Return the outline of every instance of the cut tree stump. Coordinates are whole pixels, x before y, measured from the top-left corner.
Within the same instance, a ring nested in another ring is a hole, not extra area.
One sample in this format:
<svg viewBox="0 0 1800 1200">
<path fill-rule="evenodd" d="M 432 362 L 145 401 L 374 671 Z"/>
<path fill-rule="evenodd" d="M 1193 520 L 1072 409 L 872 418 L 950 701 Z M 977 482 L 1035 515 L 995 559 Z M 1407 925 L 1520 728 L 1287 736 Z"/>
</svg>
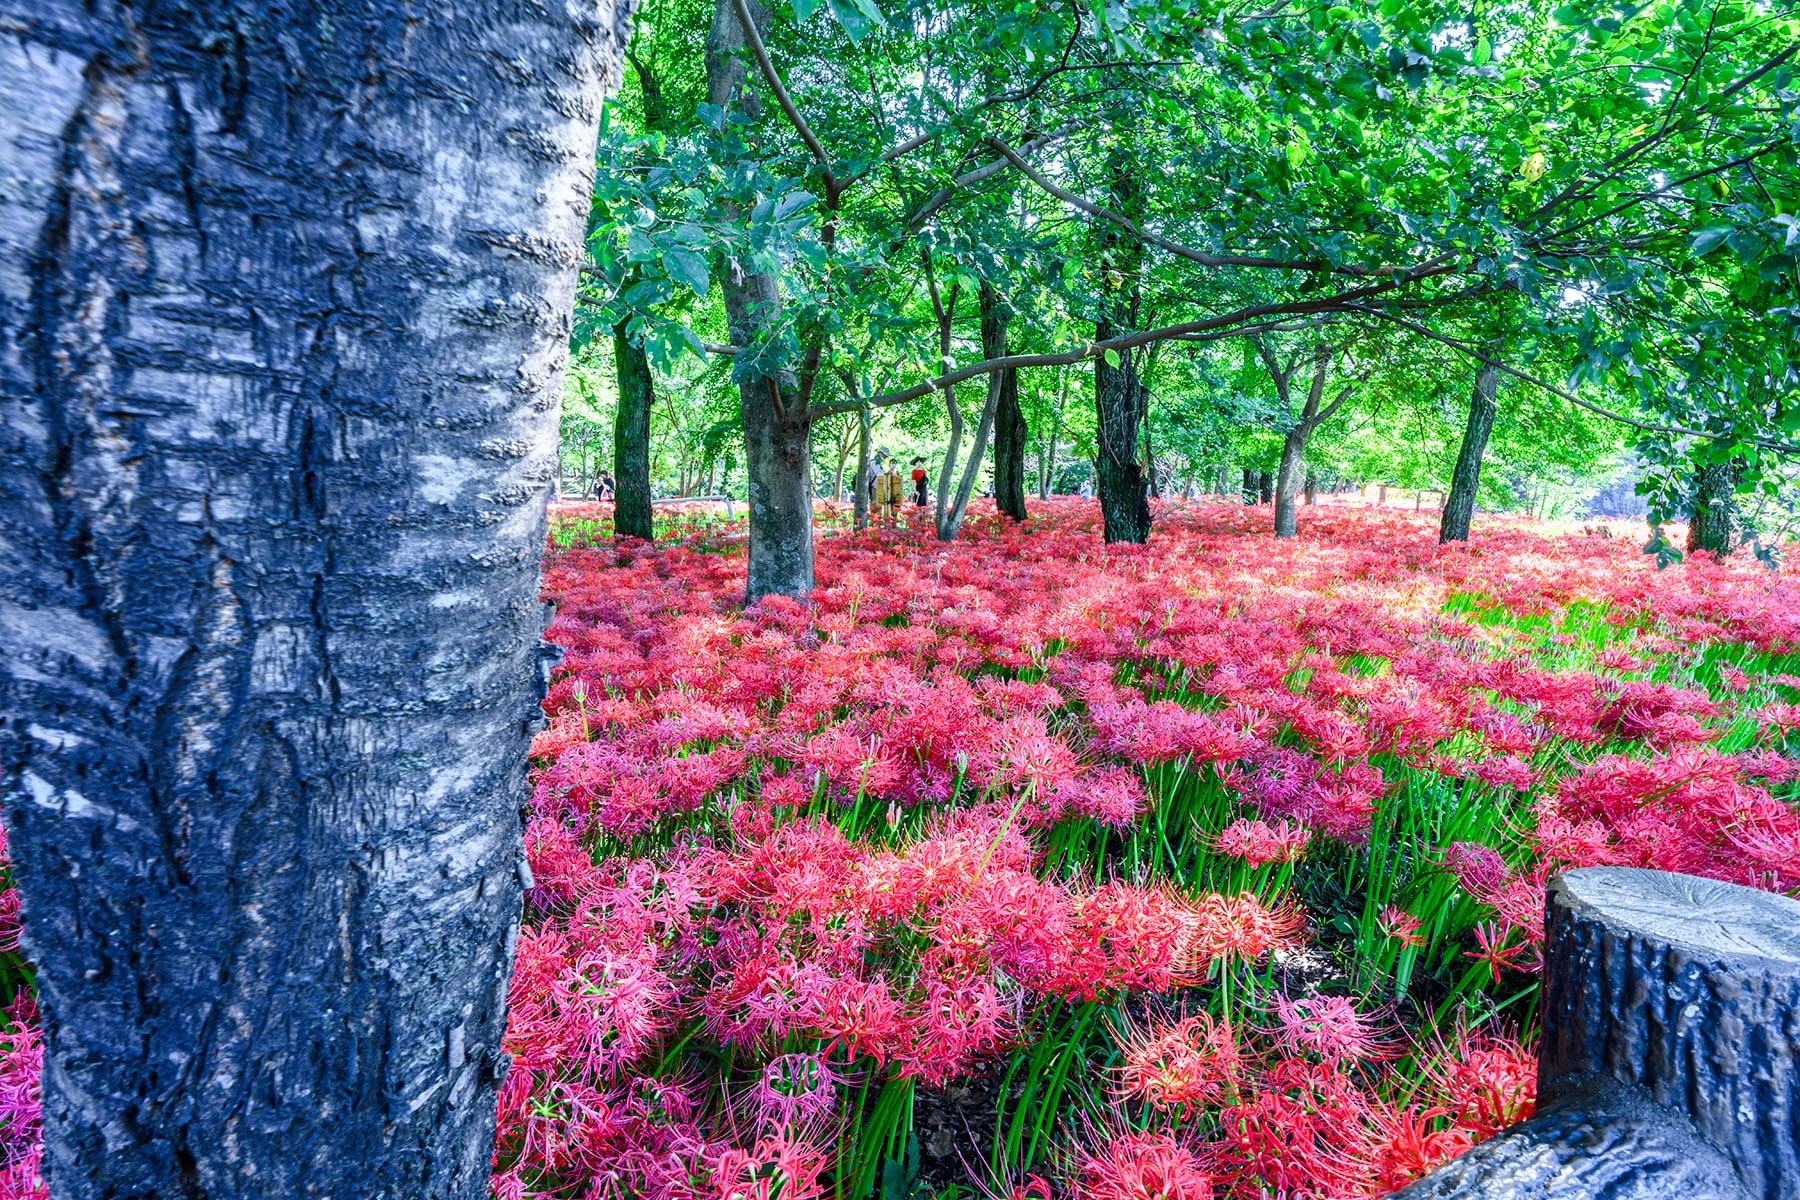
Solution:
<svg viewBox="0 0 1800 1200">
<path fill-rule="evenodd" d="M 1608 1200 L 1800 1199 L 1800 901 L 1710 879 L 1632 868 L 1574 869 L 1551 883 L 1547 896 L 1538 1114 L 1397 1194 L 1397 1200 L 1437 1200 L 1454 1196 L 1557 1200 L 1607 1196 Z"/>
</svg>

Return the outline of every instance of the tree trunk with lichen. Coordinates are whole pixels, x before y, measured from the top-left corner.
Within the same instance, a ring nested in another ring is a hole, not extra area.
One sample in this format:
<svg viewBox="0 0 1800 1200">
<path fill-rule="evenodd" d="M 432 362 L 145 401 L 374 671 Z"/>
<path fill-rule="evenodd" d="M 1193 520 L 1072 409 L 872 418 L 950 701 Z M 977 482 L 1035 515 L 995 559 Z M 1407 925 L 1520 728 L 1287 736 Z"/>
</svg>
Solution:
<svg viewBox="0 0 1800 1200">
<path fill-rule="evenodd" d="M 0 466 L 0 793 L 44 1021 L 44 1172 L 59 1197 L 485 1197 L 519 902 L 520 824 L 528 724 L 535 711 L 539 557 L 555 463 L 556 417 L 603 90 L 615 74 L 630 4 L 456 6 L 314 0 L 294 6 L 0 0 L 0 76 L 14 98 L 0 142 Z"/>
<path fill-rule="evenodd" d="M 1689 553 L 1703 552 L 1718 555 L 1728 555 L 1732 551 L 1737 520 L 1735 493 L 1742 469 L 1736 462 L 1704 463 L 1697 469 L 1686 548 Z"/>
</svg>

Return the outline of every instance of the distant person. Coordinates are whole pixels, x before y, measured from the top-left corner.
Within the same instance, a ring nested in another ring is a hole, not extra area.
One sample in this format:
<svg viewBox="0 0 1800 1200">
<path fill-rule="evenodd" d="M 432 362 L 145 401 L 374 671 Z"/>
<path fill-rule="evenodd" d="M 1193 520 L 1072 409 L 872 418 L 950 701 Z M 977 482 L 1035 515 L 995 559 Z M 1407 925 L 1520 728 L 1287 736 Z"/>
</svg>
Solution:
<svg viewBox="0 0 1800 1200">
<path fill-rule="evenodd" d="M 911 473 L 914 495 L 914 503 L 921 508 L 927 505 L 927 474 L 924 468 L 924 462 L 922 458 L 915 457 L 912 464 L 913 468 Z"/>
<path fill-rule="evenodd" d="M 895 465 L 891 461 L 886 471 L 877 477 L 875 485 L 875 502 L 883 525 L 890 527 L 897 523 L 900 506 L 904 500 L 905 484 Z"/>
<path fill-rule="evenodd" d="M 1088 500 L 1093 498 L 1093 490 L 1090 482 L 1084 480 L 1080 486 L 1079 493 L 1079 497 L 1084 500 Z"/>
<path fill-rule="evenodd" d="M 600 502 L 613 501 L 615 497 L 616 486 L 614 479 L 610 473 L 603 470 L 596 481 L 595 486 L 595 499 Z"/>
</svg>

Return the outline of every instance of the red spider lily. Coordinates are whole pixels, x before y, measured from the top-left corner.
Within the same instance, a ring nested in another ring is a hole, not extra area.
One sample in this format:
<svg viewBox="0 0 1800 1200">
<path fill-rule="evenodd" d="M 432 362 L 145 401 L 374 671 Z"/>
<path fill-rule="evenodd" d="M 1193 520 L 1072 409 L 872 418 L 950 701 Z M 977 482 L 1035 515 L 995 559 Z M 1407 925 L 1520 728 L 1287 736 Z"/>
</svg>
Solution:
<svg viewBox="0 0 1800 1200">
<path fill-rule="evenodd" d="M 1214 843 L 1219 853 L 1238 858 L 1253 866 L 1295 861 L 1302 856 L 1312 840 L 1311 831 L 1302 825 L 1285 819 L 1273 824 L 1260 820 L 1238 819 L 1220 832 Z"/>
<path fill-rule="evenodd" d="M 1418 917 L 1395 905 L 1390 904 L 1381 908 L 1378 919 L 1380 928 L 1385 935 L 1399 941 L 1404 947 L 1423 947 L 1427 940 L 1421 931 L 1422 924 Z"/>
<path fill-rule="evenodd" d="M 1236 958 L 1248 961 L 1258 960 L 1275 949 L 1292 946 L 1306 923 L 1300 909 L 1289 906 L 1268 907 L 1248 892 L 1234 896 L 1215 894 L 1205 897 L 1194 919 L 1195 930 L 1191 952 L 1202 965 L 1219 958 Z"/>
<path fill-rule="evenodd" d="M 1452 1113 L 1442 1108 L 1410 1109 L 1391 1109 L 1384 1106 L 1373 1106 L 1368 1114 L 1375 1146 L 1373 1181 L 1382 1194 L 1403 1187 L 1472 1148 L 1477 1138 L 1467 1129 L 1441 1122 Z"/>
<path fill-rule="evenodd" d="M 1136 1099 L 1159 1111 L 1179 1109 L 1184 1117 L 1232 1092 L 1244 1068 L 1243 1054 L 1229 1027 L 1201 1013 L 1172 1022 L 1153 1021 L 1143 1028 L 1127 1022 L 1117 1031 L 1122 1063 L 1117 1069 L 1117 1093 L 1124 1098 Z"/>
<path fill-rule="evenodd" d="M 1075 1192 L 1079 1200 L 1212 1200 L 1212 1182 L 1195 1153 L 1169 1135 L 1151 1132 L 1125 1132 L 1080 1156 Z"/>
<path fill-rule="evenodd" d="M 1278 1024 L 1277 1038 L 1286 1052 L 1294 1057 L 1313 1055 L 1329 1065 L 1391 1057 L 1396 1049 L 1395 1039 L 1377 1028 L 1371 1018 L 1359 1011 L 1349 997 L 1318 995 L 1293 1001 L 1278 995 L 1275 1005 Z"/>
<path fill-rule="evenodd" d="M 1494 983 L 1499 983 L 1501 967 L 1507 967 L 1520 970 L 1527 969 L 1518 961 L 1518 957 L 1529 949 L 1528 944 L 1507 945 L 1513 929 L 1509 928 L 1503 930 L 1497 922 L 1487 921 L 1475 926 L 1475 936 L 1479 947 L 1477 951 L 1464 952 L 1463 957 L 1470 958 L 1486 963 L 1490 968 Z"/>
</svg>

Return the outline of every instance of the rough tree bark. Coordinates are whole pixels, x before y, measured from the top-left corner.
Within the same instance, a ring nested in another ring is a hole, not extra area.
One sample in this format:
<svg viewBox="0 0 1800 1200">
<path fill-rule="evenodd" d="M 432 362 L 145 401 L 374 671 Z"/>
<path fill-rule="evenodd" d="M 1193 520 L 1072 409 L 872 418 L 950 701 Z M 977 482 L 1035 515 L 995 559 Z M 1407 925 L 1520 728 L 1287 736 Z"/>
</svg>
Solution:
<svg viewBox="0 0 1800 1200">
<path fill-rule="evenodd" d="M 748 480 L 749 535 L 746 601 L 753 602 L 771 594 L 806 596 L 814 586 L 812 483 L 810 475 L 810 418 L 793 372 L 784 368 L 774 374 L 745 377 L 739 382 Z M 754 117 L 759 109 L 756 96 L 744 88 L 749 68 L 746 36 L 731 0 L 717 0 L 706 44 L 705 64 L 709 102 L 727 110 L 736 107 Z M 730 264 L 719 279 L 733 345 L 753 346 L 781 320 L 782 302 L 776 277 Z M 766 12 L 753 0 L 748 6 L 761 34 L 769 23 Z"/>
<path fill-rule="evenodd" d="M 0 139 L 0 481 L 0 791 L 44 1019 L 44 1172 L 60 1197 L 485 1197 L 506 995 L 519 913 L 520 804 L 534 690 L 538 560 L 555 461 L 556 416 L 602 96 L 615 74 L 630 4 L 250 3 L 113 5 L 105 0 L 3 0 L 0 75 L 12 103 Z"/>
<path fill-rule="evenodd" d="M 1538 1086 L 1539 1114 L 1398 1194 L 1408 1200 L 1480 1195 L 1501 1200 L 1608 1197 L 1617 1200 L 1687 1200 L 1692 1197 L 1791 1200 L 1800 1193 L 1800 1042 L 1794 1027 L 1800 1008 L 1800 903 L 1783 896 L 1708 879 L 1611 866 L 1571 871 L 1552 883 L 1547 902 Z"/>
<path fill-rule="evenodd" d="M 645 350 L 629 341 L 624 322 L 614 329 L 614 345 L 618 387 L 618 401 L 614 433 L 614 519 L 615 537 L 653 539 L 653 506 L 651 502 L 650 458 L 650 428 L 654 394 L 653 378 Z"/>
<path fill-rule="evenodd" d="M 1732 552 L 1737 513 L 1734 495 L 1741 473 L 1741 464 L 1732 462 L 1702 464 L 1697 470 L 1686 548 L 1689 553 L 1703 552 L 1719 555 L 1728 555 Z"/>
<path fill-rule="evenodd" d="M 1260 504 L 1271 504 L 1273 497 L 1273 476 L 1271 472 L 1266 470 L 1257 471 L 1256 482 L 1258 494 L 1258 500 Z"/>
<path fill-rule="evenodd" d="M 1305 476 L 1304 489 L 1304 504 L 1308 506 L 1316 506 L 1317 488 L 1317 477 L 1315 473 L 1308 471 Z"/>
<path fill-rule="evenodd" d="M 1127 351 L 1112 362 L 1104 356 L 1096 359 L 1097 491 L 1103 513 L 1104 537 L 1107 542 L 1147 543 L 1151 526 L 1144 473 L 1138 461 L 1139 428 L 1144 416 L 1145 392 L 1138 374 L 1136 352 Z M 1139 279 L 1144 255 L 1144 243 L 1109 222 L 1102 227 L 1100 241 L 1108 278 L 1115 286 L 1114 297 L 1096 322 L 1095 340 L 1103 342 L 1131 331 L 1137 316 Z M 1142 179 L 1123 148 L 1116 145 L 1108 155 L 1109 194 L 1107 208 L 1133 218 L 1141 207 Z"/>
<path fill-rule="evenodd" d="M 1017 521 L 1026 521 L 1024 457 L 1028 434 L 1019 399 L 1017 368 L 1007 368 L 990 376 L 991 386 L 997 389 L 994 413 L 994 457 L 993 474 L 996 505 L 1000 513 Z M 984 359 L 1006 356 L 1008 312 L 991 287 L 983 282 L 981 299 L 981 338 Z"/>
<path fill-rule="evenodd" d="M 1440 544 L 1468 540 L 1478 489 L 1481 464 L 1497 413 L 1498 369 L 1493 363 L 1482 363 L 1478 370 L 1471 395 L 1470 409 L 1450 488 L 1446 495 L 1440 522 Z"/>
</svg>

